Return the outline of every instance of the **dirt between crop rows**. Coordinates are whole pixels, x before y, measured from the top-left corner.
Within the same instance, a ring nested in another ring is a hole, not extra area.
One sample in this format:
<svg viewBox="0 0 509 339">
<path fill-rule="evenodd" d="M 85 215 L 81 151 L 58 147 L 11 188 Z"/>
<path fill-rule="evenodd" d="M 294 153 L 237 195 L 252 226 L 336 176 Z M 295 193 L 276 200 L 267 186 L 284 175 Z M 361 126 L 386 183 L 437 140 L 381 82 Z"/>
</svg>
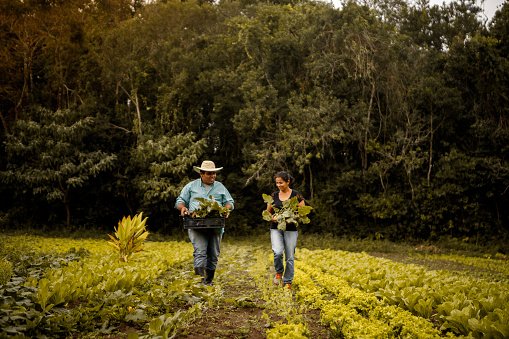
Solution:
<svg viewBox="0 0 509 339">
<path fill-rule="evenodd" d="M 265 302 L 261 296 L 261 292 L 257 287 L 252 277 L 244 266 L 238 263 L 249 262 L 248 253 L 244 253 L 242 258 L 238 256 L 234 258 L 230 255 L 222 255 L 226 251 L 222 249 L 217 277 L 215 283 L 223 292 L 219 305 L 206 309 L 200 318 L 188 326 L 184 333 L 180 333 L 176 338 L 200 339 L 205 338 L 246 338 L 253 339 L 266 338 L 266 330 L 277 321 L 283 321 L 265 311 Z M 319 323 L 319 310 L 311 310 L 303 315 L 312 338 L 331 338 L 327 328 Z M 267 270 L 267 275 L 273 274 Z"/>
</svg>

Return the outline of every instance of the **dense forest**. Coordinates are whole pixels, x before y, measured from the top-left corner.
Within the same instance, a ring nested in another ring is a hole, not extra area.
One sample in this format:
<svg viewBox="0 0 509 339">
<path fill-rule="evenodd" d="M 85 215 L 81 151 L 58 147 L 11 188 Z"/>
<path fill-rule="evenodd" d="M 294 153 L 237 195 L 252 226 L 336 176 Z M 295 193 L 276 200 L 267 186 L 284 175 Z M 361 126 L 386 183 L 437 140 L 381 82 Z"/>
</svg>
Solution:
<svg viewBox="0 0 509 339">
<path fill-rule="evenodd" d="M 245 234 L 264 227 L 262 194 L 275 190 L 271 177 L 277 170 L 289 170 L 296 179 L 294 187 L 302 192 L 313 209 L 311 224 L 303 225 L 303 231 L 348 236 L 392 239 L 435 239 L 446 236 L 482 241 L 509 239 L 509 3 L 505 2 L 490 21 L 484 18 L 474 0 L 463 0 L 432 7 L 427 0 L 349 0 L 337 8 L 322 1 L 295 0 L 153 1 L 133 0 L 0 0 L 0 227 L 13 229 L 24 227 L 51 229 L 97 228 L 110 230 L 122 216 L 144 211 L 150 229 L 167 233 L 179 227 L 174 201 L 183 185 L 197 176 L 191 168 L 206 158 L 225 168 L 217 178 L 227 186 L 237 203 L 228 223 L 231 232 Z"/>
</svg>

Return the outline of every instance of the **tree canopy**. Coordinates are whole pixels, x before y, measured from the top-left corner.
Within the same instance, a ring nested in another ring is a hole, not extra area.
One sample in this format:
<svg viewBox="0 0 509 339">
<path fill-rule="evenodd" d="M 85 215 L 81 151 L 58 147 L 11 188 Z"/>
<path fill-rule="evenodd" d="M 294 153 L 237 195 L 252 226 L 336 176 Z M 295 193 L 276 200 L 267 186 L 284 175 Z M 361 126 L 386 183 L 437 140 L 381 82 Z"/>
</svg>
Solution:
<svg viewBox="0 0 509 339">
<path fill-rule="evenodd" d="M 370 1 L 345 1 L 340 8 L 314 1 L 136 1 L 130 0 L 16 1 L 0 0 L 0 63 L 1 187 L 0 225 L 11 227 L 57 223 L 110 227 L 121 215 L 143 212 L 160 231 L 179 227 L 173 203 L 183 185 L 193 177 L 192 166 L 207 158 L 226 168 L 218 178 L 229 188 L 237 202 L 231 221 L 233 232 L 251 232 L 263 223 L 259 216 L 264 204 L 261 195 L 273 191 L 272 175 L 279 170 L 289 170 L 296 178 L 295 187 L 303 192 L 313 210 L 310 222 L 302 230 L 363 237 L 380 236 L 392 239 L 450 236 L 488 240 L 508 236 L 509 170 L 509 67 L 508 50 L 509 5 L 505 2 L 491 22 L 483 22 L 475 0 L 461 0 L 440 6 L 396 0 Z M 48 207 L 30 214 L 27 201 Z M 61 213 L 55 202 L 64 203 L 66 214 Z"/>
</svg>

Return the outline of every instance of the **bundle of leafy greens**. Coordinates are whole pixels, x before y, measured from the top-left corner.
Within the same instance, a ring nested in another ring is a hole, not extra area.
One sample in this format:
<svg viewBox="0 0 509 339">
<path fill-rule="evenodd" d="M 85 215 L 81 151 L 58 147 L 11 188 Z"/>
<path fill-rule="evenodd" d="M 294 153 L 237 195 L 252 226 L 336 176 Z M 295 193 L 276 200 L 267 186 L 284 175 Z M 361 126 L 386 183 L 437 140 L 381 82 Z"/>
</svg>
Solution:
<svg viewBox="0 0 509 339">
<path fill-rule="evenodd" d="M 200 203 L 200 207 L 192 212 L 191 217 L 195 218 L 216 217 L 227 217 L 230 212 L 229 208 L 221 206 L 213 197 L 214 196 L 209 196 L 209 199 L 203 198 L 196 198 Z"/>
<path fill-rule="evenodd" d="M 266 210 L 263 211 L 262 214 L 263 219 L 271 222 L 274 218 L 277 223 L 277 229 L 285 231 L 286 229 L 286 225 L 292 223 L 297 226 L 300 224 L 306 224 L 310 222 L 308 215 L 313 208 L 310 206 L 298 206 L 298 202 L 297 197 L 294 197 L 283 202 L 283 206 L 279 209 L 273 206 L 274 213 L 272 215 Z M 271 195 L 262 194 L 263 199 L 265 203 L 272 205 L 274 201 Z"/>
</svg>

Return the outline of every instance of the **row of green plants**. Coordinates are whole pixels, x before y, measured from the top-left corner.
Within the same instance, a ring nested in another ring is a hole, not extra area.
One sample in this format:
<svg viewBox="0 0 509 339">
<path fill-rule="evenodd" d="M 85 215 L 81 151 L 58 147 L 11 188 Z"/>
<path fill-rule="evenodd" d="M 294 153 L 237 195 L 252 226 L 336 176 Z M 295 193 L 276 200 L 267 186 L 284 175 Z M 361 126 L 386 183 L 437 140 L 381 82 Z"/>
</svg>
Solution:
<svg viewBox="0 0 509 339">
<path fill-rule="evenodd" d="M 370 294 L 388 305 L 396 306 L 439 325 L 439 329 L 447 333 L 477 337 L 509 337 L 509 282 L 469 276 L 467 273 L 438 270 L 429 270 L 417 265 L 400 263 L 386 259 L 373 257 L 365 253 L 356 253 L 328 250 L 309 250 L 303 249 L 300 253 L 300 257 L 304 258 L 305 263 L 312 264 L 314 269 L 324 276 L 332 276 L 341 281 L 345 281 L 351 287 Z M 508 266 L 507 261 L 500 261 L 500 266 Z"/>
<path fill-rule="evenodd" d="M 508 256 L 500 253 L 496 253 L 493 257 L 470 257 L 461 255 L 453 254 L 425 254 L 415 255 L 416 257 L 421 258 L 436 260 L 445 260 L 454 262 L 475 268 L 481 269 L 491 274 L 494 272 L 498 272 L 502 278 L 509 280 L 509 273 Z"/>
<path fill-rule="evenodd" d="M 305 311 L 311 309 L 319 309 L 321 313 L 321 321 L 335 336 L 350 338 L 356 337 L 371 338 L 409 337 L 426 338 L 449 337 L 488 337 L 499 338 L 507 335 L 504 329 L 505 318 L 502 311 L 492 306 L 497 304 L 506 305 L 488 284 L 494 284 L 504 290 L 505 285 L 487 281 L 476 289 L 472 289 L 471 297 L 486 301 L 481 291 L 487 288 L 486 294 L 491 296 L 493 304 L 475 315 L 463 320 L 470 328 L 462 328 L 458 325 L 462 310 L 453 303 L 443 303 L 440 308 L 430 304 L 430 298 L 436 298 L 437 292 L 419 290 L 420 285 L 429 283 L 425 278 L 413 276 L 412 272 L 428 272 L 431 279 L 444 279 L 443 275 L 435 276 L 433 272 L 416 265 L 407 265 L 372 257 L 364 253 L 352 253 L 341 251 L 299 249 L 296 276 L 294 282 L 294 293 L 274 287 L 271 280 L 272 254 L 261 248 L 255 249 L 251 247 L 243 250 L 253 252 L 253 264 L 249 269 L 265 301 L 265 317 L 272 320 L 267 325 L 267 338 L 305 338 L 311 335 L 303 316 Z M 398 302 L 383 295 L 384 291 L 362 288 L 362 284 L 372 281 L 373 287 L 379 283 L 384 262 L 388 265 L 385 269 L 387 275 L 392 274 L 397 281 L 395 285 L 403 288 Z M 442 285 L 451 284 L 451 290 L 459 287 L 446 278 Z M 473 319 L 482 317 L 489 309 L 493 310 L 492 314 L 482 319 Z M 349 274 L 358 266 L 360 274 Z M 472 278 L 468 289 L 479 280 Z M 453 293 L 450 300 L 459 296 Z M 477 259 L 464 257 L 466 261 Z M 331 255 L 326 256 L 323 251 Z"/>
<path fill-rule="evenodd" d="M 134 251 L 125 257 L 117 247 L 112 248 L 106 239 L 83 239 L 51 238 L 28 236 L 2 236 L 2 257 L 13 265 L 11 277 L 5 284 L 0 284 L 0 336 L 36 337 L 49 336 L 63 336 L 94 337 L 129 333 L 130 337 L 151 338 L 155 337 L 170 338 L 201 314 L 203 308 L 217 297 L 214 289 L 208 289 L 198 283 L 188 266 L 192 259 L 192 245 L 183 241 L 145 242 L 141 252 L 139 247 L 130 247 Z M 113 237 L 117 243 L 128 243 L 132 237 Z M 117 228 L 116 233 L 127 224 L 123 223 Z M 124 230 L 124 235 L 131 234 L 128 230 Z"/>
<path fill-rule="evenodd" d="M 121 246 L 111 246 L 113 238 L 120 243 L 120 237 L 110 237 L 110 243 L 101 239 L 82 239 L 50 238 L 30 236 L 3 236 L 1 242 L 11 249 L 25 242 L 24 249 L 29 255 L 23 256 L 24 270 L 16 270 L 8 283 L 0 287 L 0 336 L 69 336 L 90 337 L 126 334 L 131 338 L 168 338 L 188 331 L 188 327 L 201 315 L 204 309 L 216 303 L 222 298 L 221 287 L 212 288 L 201 285 L 189 269 L 193 247 L 186 241 L 143 242 L 143 251 L 133 251 L 126 262 L 124 255 L 119 255 Z M 247 246 L 237 246 L 229 251 L 229 256 L 240 257 L 240 252 L 252 251 L 254 260 L 248 263 L 251 274 L 262 293 L 262 297 L 266 304 L 263 317 L 267 323 L 267 338 L 308 338 L 309 332 L 301 316 L 306 306 L 295 303 L 291 291 L 273 287 L 270 275 L 271 257 L 267 248 Z M 116 235 L 131 234 L 125 227 L 125 221 L 138 219 L 124 218 L 115 231 Z M 56 249 L 48 254 L 50 248 Z"/>
</svg>

